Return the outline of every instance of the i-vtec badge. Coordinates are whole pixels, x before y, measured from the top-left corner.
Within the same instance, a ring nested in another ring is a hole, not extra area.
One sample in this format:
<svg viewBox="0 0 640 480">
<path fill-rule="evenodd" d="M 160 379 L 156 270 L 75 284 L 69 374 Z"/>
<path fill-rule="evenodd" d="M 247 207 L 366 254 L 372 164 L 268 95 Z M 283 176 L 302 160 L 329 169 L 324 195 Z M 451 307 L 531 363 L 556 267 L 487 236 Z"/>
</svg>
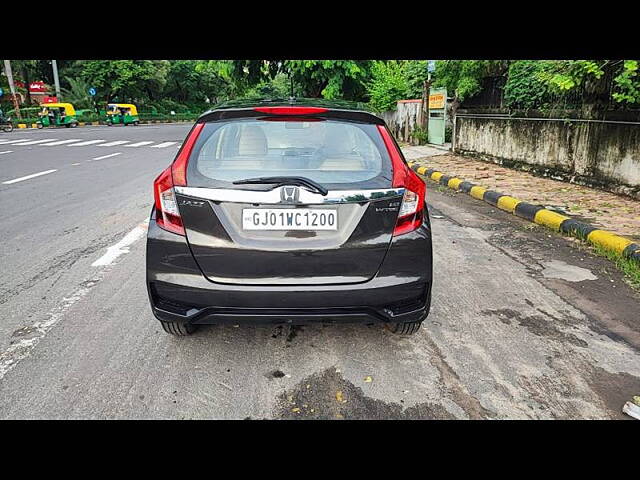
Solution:
<svg viewBox="0 0 640 480">
<path fill-rule="evenodd" d="M 280 191 L 281 203 L 299 203 L 299 188 L 294 186 L 283 186 Z"/>
<path fill-rule="evenodd" d="M 202 201 L 192 200 L 183 199 L 180 201 L 180 205 L 183 206 L 200 207 L 204 206 L 206 202 Z"/>
</svg>

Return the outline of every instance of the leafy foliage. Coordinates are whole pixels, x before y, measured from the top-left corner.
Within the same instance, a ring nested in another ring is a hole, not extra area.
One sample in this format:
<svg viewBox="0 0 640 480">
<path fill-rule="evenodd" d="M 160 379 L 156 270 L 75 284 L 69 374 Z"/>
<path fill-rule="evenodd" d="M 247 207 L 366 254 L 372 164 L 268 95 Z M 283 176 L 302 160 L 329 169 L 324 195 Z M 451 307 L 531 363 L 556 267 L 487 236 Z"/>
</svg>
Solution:
<svg viewBox="0 0 640 480">
<path fill-rule="evenodd" d="M 436 68 L 434 86 L 446 88 L 449 94 L 453 94 L 460 102 L 475 95 L 480 92 L 482 87 L 481 82 L 483 77 L 500 70 L 505 62 L 488 60 L 446 60 L 436 62 Z"/>
<path fill-rule="evenodd" d="M 529 109 L 538 108 L 542 106 L 547 102 L 549 90 L 549 85 L 544 81 L 542 77 L 550 66 L 548 62 L 542 61 L 523 60 L 512 62 L 509 67 L 507 81 L 504 88 L 504 100 L 507 107 L 519 109 Z"/>
<path fill-rule="evenodd" d="M 395 109 L 397 100 L 407 98 L 409 91 L 409 86 L 406 73 L 406 64 L 396 61 L 374 61 L 371 69 L 372 79 L 368 84 L 367 88 L 370 99 L 370 105 L 374 111 L 381 112 Z"/>
<path fill-rule="evenodd" d="M 429 73 L 428 70 L 428 61 L 421 61 L 411 61 L 407 62 L 406 67 L 407 89 L 408 87 L 407 98 L 422 98 L 424 83 L 428 78 Z"/>
<path fill-rule="evenodd" d="M 612 93 L 612 96 L 617 102 L 631 104 L 640 104 L 640 83 L 639 64 L 639 60 L 625 60 L 623 66 L 623 71 L 613 80 L 617 90 Z"/>
<path fill-rule="evenodd" d="M 81 78 L 75 79 L 66 77 L 66 81 L 70 86 L 70 88 L 61 88 L 61 92 L 63 100 L 66 102 L 72 103 L 76 109 L 81 109 L 92 108 L 94 103 L 92 98 L 87 91 L 92 87 L 87 81 Z"/>
<path fill-rule="evenodd" d="M 538 77 L 542 80 L 553 90 L 560 92 L 566 92 L 582 84 L 591 77 L 599 79 L 604 75 L 604 71 L 600 65 L 594 61 L 574 60 L 564 61 L 548 62 L 545 70 L 539 72 Z"/>
</svg>

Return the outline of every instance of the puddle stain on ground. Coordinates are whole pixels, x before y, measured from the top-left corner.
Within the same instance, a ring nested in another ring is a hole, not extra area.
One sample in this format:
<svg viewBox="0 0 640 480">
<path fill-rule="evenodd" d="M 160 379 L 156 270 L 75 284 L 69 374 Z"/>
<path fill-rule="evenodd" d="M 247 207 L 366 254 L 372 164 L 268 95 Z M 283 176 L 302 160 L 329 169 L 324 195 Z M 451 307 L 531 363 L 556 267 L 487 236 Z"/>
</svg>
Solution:
<svg viewBox="0 0 640 480">
<path fill-rule="evenodd" d="M 364 394 L 363 390 L 345 379 L 335 368 L 330 368 L 322 372 L 312 375 L 304 379 L 289 391 L 285 392 L 279 396 L 276 409 L 276 418 L 291 419 L 451 419 L 456 418 L 441 405 L 426 402 L 415 405 L 405 409 L 402 404 L 389 403 L 368 397 Z"/>
<path fill-rule="evenodd" d="M 517 321 L 519 325 L 524 327 L 535 335 L 542 336 L 581 347 L 588 348 L 588 343 L 572 334 L 561 331 L 553 322 L 548 320 L 541 315 L 524 315 L 517 311 L 510 309 L 500 309 L 492 310 L 490 309 L 480 312 L 484 315 L 495 315 L 503 323 L 507 325 L 511 325 L 513 320 Z M 545 312 L 540 311 L 545 315 L 557 321 L 558 319 Z"/>
<path fill-rule="evenodd" d="M 553 260 L 549 261 L 541 262 L 544 267 L 541 274 L 546 278 L 560 279 L 572 282 L 579 282 L 587 280 L 597 280 L 598 277 L 596 276 L 588 269 L 569 264 L 559 260 Z"/>
</svg>

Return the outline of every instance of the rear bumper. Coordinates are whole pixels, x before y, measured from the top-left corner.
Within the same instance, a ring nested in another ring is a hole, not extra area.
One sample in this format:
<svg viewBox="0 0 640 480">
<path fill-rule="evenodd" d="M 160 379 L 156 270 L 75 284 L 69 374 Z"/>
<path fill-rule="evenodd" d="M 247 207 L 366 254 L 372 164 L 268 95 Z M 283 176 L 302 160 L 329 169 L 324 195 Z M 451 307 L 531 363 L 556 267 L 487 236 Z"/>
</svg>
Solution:
<svg viewBox="0 0 640 480">
<path fill-rule="evenodd" d="M 284 285 L 232 285 L 211 282 L 204 276 L 194 260 L 185 238 L 160 229 L 152 218 L 149 224 L 147 243 L 147 285 L 152 311 L 158 320 L 168 322 L 184 322 L 196 324 L 231 324 L 254 323 L 280 324 L 413 322 L 422 320 L 428 315 L 430 306 L 432 274 L 431 235 L 428 219 L 420 229 L 395 239 L 377 275 L 369 281 L 355 284 L 290 286 Z"/>
</svg>

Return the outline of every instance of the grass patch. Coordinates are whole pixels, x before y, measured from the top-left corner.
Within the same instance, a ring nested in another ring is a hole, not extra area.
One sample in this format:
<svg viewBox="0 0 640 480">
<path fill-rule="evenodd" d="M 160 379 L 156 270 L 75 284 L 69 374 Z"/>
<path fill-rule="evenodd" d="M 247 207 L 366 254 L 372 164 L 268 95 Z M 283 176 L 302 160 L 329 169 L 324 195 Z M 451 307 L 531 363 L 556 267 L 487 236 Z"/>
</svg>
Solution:
<svg viewBox="0 0 640 480">
<path fill-rule="evenodd" d="M 619 256 L 617 253 L 599 246 L 592 246 L 593 252 L 600 256 L 604 257 L 613 262 L 615 265 L 624 275 L 629 284 L 636 290 L 640 290 L 640 264 L 633 260 Z"/>
</svg>

